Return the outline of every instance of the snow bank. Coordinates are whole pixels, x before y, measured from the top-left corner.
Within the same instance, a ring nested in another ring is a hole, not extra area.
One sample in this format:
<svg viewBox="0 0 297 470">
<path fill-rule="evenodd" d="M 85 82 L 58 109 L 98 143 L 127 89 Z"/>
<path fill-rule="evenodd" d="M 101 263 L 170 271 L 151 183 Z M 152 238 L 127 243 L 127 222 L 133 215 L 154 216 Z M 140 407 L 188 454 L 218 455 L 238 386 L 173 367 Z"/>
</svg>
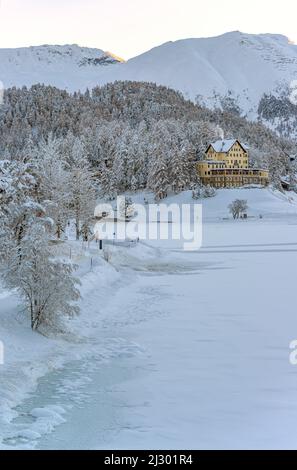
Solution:
<svg viewBox="0 0 297 470">
<path fill-rule="evenodd" d="M 106 345 L 103 340 L 100 346 L 100 334 L 105 317 L 105 306 L 113 295 L 114 289 L 122 289 L 132 280 L 127 274 L 124 279 L 117 269 L 121 266 L 139 266 L 146 260 L 150 260 L 156 257 L 158 250 L 144 245 L 138 245 L 130 249 L 113 246 L 108 247 L 112 254 L 111 264 L 106 262 L 99 251 L 97 244 L 93 243 L 88 247 L 85 243 L 68 242 L 57 246 L 57 255 L 69 256 L 70 250 L 72 260 L 79 265 L 77 273 L 81 280 L 81 315 L 71 320 L 65 320 L 65 333 L 53 338 L 47 338 L 32 332 L 30 328 L 28 318 L 19 312 L 22 308 L 16 296 L 0 286 L 0 339 L 3 343 L 5 348 L 4 366 L 0 366 L 0 387 L 1 393 L 0 406 L 0 448 L 8 446 L 1 439 L 9 434 L 10 424 L 18 415 L 16 407 L 28 397 L 30 393 L 36 389 L 39 379 L 51 371 L 62 368 L 66 362 L 79 360 L 96 355 L 96 360 L 104 361 L 113 356 L 123 353 L 123 343 L 119 340 L 110 341 Z M 14 445 L 15 439 L 37 439 L 39 435 L 50 432 L 59 424 L 63 423 L 62 410 L 47 408 L 33 410 L 31 414 L 36 418 L 35 424 L 20 431 L 8 441 L 8 445 Z M 74 387 L 79 387 L 77 380 Z M 89 301 L 91 295 L 93 302 Z"/>
<path fill-rule="evenodd" d="M 81 254 L 81 247 L 75 251 L 75 244 L 71 243 L 73 257 L 80 262 L 78 273 L 82 281 L 81 291 L 82 295 L 81 305 L 82 309 L 80 317 L 65 321 L 65 333 L 55 338 L 47 338 L 31 331 L 28 318 L 21 312 L 22 308 L 17 297 L 0 287 L 0 340 L 4 346 L 4 364 L 0 366 L 0 388 L 1 392 L 0 405 L 0 448 L 1 446 L 1 434 L 9 429 L 9 424 L 17 415 L 15 407 L 27 397 L 37 386 L 39 378 L 52 370 L 61 368 L 66 362 L 84 357 L 92 354 L 91 336 L 95 324 L 99 324 L 105 298 L 112 289 L 113 284 L 119 280 L 119 275 L 113 267 L 107 264 L 99 257 L 98 251 L 91 270 L 90 260 L 86 253 Z M 84 306 L 88 296 L 97 286 L 98 292 L 98 311 L 88 311 Z M 63 249 L 69 250 L 65 243 Z M 101 350 L 102 358 L 105 350 Z"/>
</svg>

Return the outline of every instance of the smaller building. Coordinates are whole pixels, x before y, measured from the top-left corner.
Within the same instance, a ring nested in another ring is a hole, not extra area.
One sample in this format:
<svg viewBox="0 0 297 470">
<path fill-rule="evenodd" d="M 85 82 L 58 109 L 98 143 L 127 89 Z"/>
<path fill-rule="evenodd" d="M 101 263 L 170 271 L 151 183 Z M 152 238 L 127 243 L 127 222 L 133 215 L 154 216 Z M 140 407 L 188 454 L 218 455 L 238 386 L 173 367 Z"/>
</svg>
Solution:
<svg viewBox="0 0 297 470">
<path fill-rule="evenodd" d="M 235 139 L 230 140 L 220 140 L 210 144 L 205 153 L 205 159 L 197 163 L 197 170 L 202 184 L 212 186 L 217 188 L 224 187 L 237 187 L 252 184 L 257 184 L 265 186 L 269 183 L 269 172 L 264 169 L 257 169 L 249 167 L 249 158 L 248 147 Z"/>
</svg>

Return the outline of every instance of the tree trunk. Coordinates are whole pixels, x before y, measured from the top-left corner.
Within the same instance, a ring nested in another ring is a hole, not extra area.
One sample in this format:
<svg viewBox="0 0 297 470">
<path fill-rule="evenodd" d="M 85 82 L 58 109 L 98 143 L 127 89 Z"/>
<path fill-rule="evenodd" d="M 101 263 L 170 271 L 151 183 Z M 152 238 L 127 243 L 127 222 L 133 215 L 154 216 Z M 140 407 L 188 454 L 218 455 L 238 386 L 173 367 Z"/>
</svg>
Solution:
<svg viewBox="0 0 297 470">
<path fill-rule="evenodd" d="M 37 331 L 40 324 L 41 313 L 38 307 L 38 304 L 36 300 L 35 299 L 33 306 L 31 303 L 31 327 L 33 331 Z"/>
<path fill-rule="evenodd" d="M 56 230 L 57 238 L 59 241 L 61 237 L 61 226 L 59 222 L 58 221 L 57 228 L 57 232 Z"/>
<path fill-rule="evenodd" d="M 79 218 L 76 218 L 75 227 L 76 225 L 76 240 L 79 241 L 80 237 L 80 227 Z"/>
</svg>

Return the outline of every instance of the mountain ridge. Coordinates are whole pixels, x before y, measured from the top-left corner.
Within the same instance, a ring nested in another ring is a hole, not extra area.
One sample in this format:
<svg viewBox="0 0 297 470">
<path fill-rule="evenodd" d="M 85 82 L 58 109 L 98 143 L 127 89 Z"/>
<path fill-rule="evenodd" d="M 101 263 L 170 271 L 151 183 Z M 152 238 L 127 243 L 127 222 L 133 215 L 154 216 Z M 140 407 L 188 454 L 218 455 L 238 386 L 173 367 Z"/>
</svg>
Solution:
<svg viewBox="0 0 297 470">
<path fill-rule="evenodd" d="M 116 81 L 130 81 L 151 82 L 182 92 L 185 97 L 207 107 L 232 110 L 252 120 L 262 119 L 259 113 L 259 105 L 264 95 L 274 94 L 278 97 L 297 79 L 297 47 L 285 35 L 266 33 L 256 35 L 233 31 L 222 35 L 208 38 L 192 38 L 170 41 L 155 47 L 125 62 L 113 54 L 105 52 L 101 49 L 82 47 L 75 45 L 54 45 L 32 46 L 28 48 L 8 49 L 0 49 L 0 79 L 6 88 L 13 86 L 21 87 L 41 83 L 58 87 L 71 92 L 104 85 Z"/>
</svg>

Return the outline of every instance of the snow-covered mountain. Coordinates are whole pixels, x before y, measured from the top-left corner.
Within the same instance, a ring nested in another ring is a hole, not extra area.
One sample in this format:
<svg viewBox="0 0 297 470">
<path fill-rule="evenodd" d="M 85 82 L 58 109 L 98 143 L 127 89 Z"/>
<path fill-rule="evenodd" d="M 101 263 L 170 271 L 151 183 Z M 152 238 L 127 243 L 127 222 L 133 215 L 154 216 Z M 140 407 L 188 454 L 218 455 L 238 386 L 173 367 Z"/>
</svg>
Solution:
<svg viewBox="0 0 297 470">
<path fill-rule="evenodd" d="M 195 99 L 198 95 L 201 101 L 211 105 L 219 99 L 216 95 L 231 96 L 238 100 L 240 106 L 246 113 L 257 106 L 263 94 L 274 90 L 281 85 L 290 85 L 291 81 L 297 78 L 297 46 L 293 44 L 284 36 L 268 34 L 258 35 L 251 35 L 238 32 L 231 32 L 218 37 L 202 39 L 189 39 L 166 43 L 147 52 L 113 69 L 107 71 L 104 80 L 123 79 L 153 81 L 181 91 L 190 98 Z"/>
<path fill-rule="evenodd" d="M 111 53 L 98 49 L 87 48 L 76 45 L 67 45 L 63 46 L 55 45 L 44 45 L 35 47 L 12 49 L 0 49 L 0 79 L 3 83 L 5 88 L 16 86 L 20 87 L 24 85 L 30 86 L 38 83 L 42 83 L 71 91 L 80 90 L 84 90 L 88 87 L 93 87 L 102 81 L 100 78 L 102 73 L 108 68 L 124 61 Z"/>
<path fill-rule="evenodd" d="M 16 49 L 0 49 L 0 78 L 6 87 L 14 85 L 31 85 L 39 82 L 52 85 L 72 91 L 103 84 L 117 80 L 129 80 L 150 81 L 179 90 L 186 96 L 211 106 L 221 104 L 232 107 L 236 99 L 242 111 L 252 117 L 256 117 L 259 102 L 263 95 L 280 88 L 288 87 L 292 81 L 297 79 L 297 46 L 291 43 L 285 36 L 269 34 L 253 35 L 236 32 L 231 32 L 218 37 L 197 39 L 188 39 L 166 43 L 125 62 L 102 50 L 83 48 L 75 45 L 61 46 L 45 46 Z"/>
</svg>

